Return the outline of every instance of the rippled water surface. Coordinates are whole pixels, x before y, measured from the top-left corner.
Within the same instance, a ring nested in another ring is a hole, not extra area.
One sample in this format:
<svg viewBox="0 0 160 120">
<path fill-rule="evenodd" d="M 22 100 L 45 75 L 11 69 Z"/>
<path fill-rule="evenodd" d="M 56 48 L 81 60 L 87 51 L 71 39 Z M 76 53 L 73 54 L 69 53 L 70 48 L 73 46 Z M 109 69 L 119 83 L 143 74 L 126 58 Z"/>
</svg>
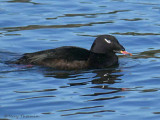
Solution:
<svg viewBox="0 0 160 120">
<path fill-rule="evenodd" d="M 18 119 L 41 120 L 117 120 L 160 120 L 160 43 L 160 0 L 71 0 L 68 1 L 64 0 L 0 0 L 0 92 L 0 120 L 14 120 Z M 120 66 L 115 68 L 102 69 L 96 70 L 62 71 L 54 70 L 50 68 L 46 68 L 39 66 L 33 67 L 19 66 L 4 63 L 7 61 L 14 60 L 20 57 L 24 53 L 54 48 L 61 46 L 70 45 L 82 47 L 89 49 L 96 36 L 105 34 L 110 34 L 115 36 L 125 47 L 127 51 L 133 53 L 133 57 L 123 56 L 119 55 Z"/>
</svg>

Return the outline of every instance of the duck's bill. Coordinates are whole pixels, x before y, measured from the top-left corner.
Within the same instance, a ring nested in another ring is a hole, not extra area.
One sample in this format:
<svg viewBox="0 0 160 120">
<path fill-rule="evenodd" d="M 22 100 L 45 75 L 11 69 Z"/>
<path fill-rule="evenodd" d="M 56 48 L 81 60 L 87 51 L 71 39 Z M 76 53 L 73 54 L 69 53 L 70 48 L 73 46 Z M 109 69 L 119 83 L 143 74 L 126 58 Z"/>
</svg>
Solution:
<svg viewBox="0 0 160 120">
<path fill-rule="evenodd" d="M 132 56 L 132 53 L 130 53 L 126 51 L 121 51 L 119 52 L 125 55 L 129 55 Z"/>
</svg>

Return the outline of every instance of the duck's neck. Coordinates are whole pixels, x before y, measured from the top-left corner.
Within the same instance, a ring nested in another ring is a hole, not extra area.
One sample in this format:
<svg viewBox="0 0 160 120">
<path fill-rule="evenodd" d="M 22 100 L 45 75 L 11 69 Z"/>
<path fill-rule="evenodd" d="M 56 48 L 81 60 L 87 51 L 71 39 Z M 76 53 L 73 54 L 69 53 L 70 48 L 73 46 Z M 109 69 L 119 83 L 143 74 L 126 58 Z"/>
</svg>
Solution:
<svg viewBox="0 0 160 120">
<path fill-rule="evenodd" d="M 95 53 L 91 52 L 89 57 L 88 62 L 90 68 L 103 68 L 118 64 L 118 57 L 114 54 L 116 53 L 112 53 L 112 54 L 110 53 L 106 54 L 108 53 L 104 54 Z"/>
</svg>

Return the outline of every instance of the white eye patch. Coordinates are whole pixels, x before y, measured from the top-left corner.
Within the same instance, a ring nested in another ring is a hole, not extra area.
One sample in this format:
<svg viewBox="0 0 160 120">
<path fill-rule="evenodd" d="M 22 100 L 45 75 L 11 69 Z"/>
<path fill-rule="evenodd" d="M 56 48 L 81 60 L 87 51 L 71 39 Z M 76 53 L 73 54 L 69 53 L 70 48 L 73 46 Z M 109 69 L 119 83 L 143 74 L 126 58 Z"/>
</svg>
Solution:
<svg viewBox="0 0 160 120">
<path fill-rule="evenodd" d="M 105 38 L 104 40 L 108 43 L 110 44 L 111 42 L 112 41 Z"/>
</svg>

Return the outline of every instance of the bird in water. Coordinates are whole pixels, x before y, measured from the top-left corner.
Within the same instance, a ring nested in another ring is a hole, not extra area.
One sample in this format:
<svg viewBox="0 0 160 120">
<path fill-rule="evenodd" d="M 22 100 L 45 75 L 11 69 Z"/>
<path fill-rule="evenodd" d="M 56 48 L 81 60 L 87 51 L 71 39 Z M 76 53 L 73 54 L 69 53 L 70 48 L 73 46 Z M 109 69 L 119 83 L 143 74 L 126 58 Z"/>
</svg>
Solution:
<svg viewBox="0 0 160 120">
<path fill-rule="evenodd" d="M 118 41 L 114 36 L 110 35 L 99 35 L 94 41 L 90 49 L 90 50 L 85 49 L 83 48 L 72 46 L 66 46 L 60 47 L 53 49 L 45 50 L 32 53 L 27 53 L 25 54 L 14 63 L 18 64 L 35 65 L 39 65 L 43 66 L 50 67 L 57 69 L 66 70 L 87 69 L 96 69 L 110 67 L 116 65 L 118 65 L 118 57 L 116 54 L 116 53 L 120 53 L 131 56 L 132 54 L 126 51 L 125 50 L 125 49 Z"/>
</svg>

